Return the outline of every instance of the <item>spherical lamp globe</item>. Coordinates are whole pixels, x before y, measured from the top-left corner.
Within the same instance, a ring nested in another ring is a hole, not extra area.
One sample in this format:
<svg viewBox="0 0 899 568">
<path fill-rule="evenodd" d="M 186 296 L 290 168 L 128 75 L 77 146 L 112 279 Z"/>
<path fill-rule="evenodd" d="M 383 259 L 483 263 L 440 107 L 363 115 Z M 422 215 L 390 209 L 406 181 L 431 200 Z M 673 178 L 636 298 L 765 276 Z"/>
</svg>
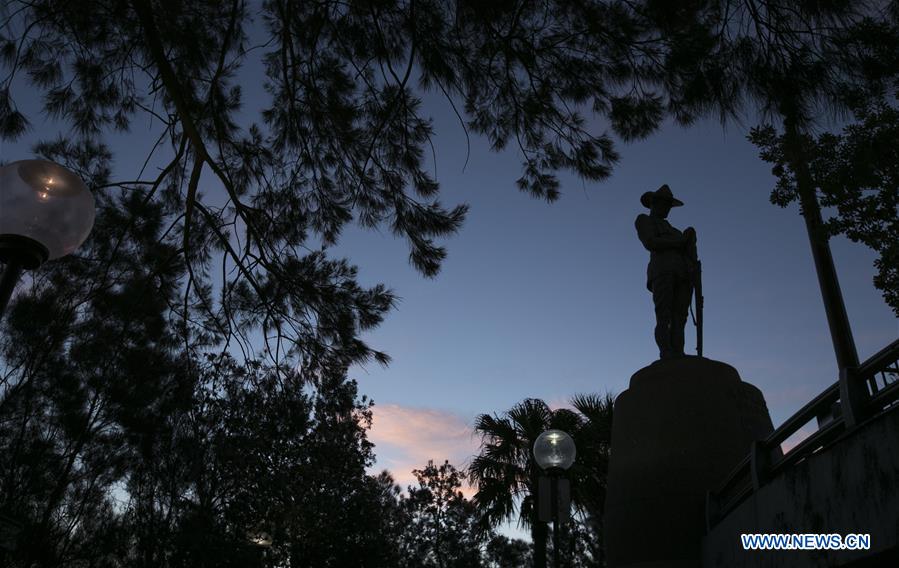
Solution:
<svg viewBox="0 0 899 568">
<path fill-rule="evenodd" d="M 27 268 L 35 268 L 43 262 L 70 254 L 82 244 L 92 229 L 95 215 L 95 206 L 92 194 L 78 176 L 62 166 L 46 160 L 32 159 L 13 162 L 0 168 L 0 260 L 8 261 L 14 257 Z"/>
<path fill-rule="evenodd" d="M 551 429 L 540 434 L 534 444 L 533 454 L 538 466 L 545 470 L 567 470 L 574 462 L 576 455 L 576 448 L 573 440 L 569 434 L 561 430 Z"/>
</svg>

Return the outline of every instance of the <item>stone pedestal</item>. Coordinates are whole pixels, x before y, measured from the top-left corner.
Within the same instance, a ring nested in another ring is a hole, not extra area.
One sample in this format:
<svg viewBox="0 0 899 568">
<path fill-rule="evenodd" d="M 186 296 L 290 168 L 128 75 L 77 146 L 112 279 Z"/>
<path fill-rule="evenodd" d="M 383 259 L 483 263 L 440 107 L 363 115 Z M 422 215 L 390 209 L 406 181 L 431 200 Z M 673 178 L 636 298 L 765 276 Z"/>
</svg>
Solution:
<svg viewBox="0 0 899 568">
<path fill-rule="evenodd" d="M 611 452 L 605 512 L 605 544 L 610 568 L 700 568 L 701 539 L 705 529 L 705 500 L 707 491 L 718 486 L 740 461 L 748 455 L 752 440 L 765 438 L 774 430 L 762 393 L 755 387 L 742 381 L 734 368 L 724 363 L 698 357 L 687 357 L 656 362 L 632 375 L 629 388 L 617 397 L 614 408 Z"/>
</svg>

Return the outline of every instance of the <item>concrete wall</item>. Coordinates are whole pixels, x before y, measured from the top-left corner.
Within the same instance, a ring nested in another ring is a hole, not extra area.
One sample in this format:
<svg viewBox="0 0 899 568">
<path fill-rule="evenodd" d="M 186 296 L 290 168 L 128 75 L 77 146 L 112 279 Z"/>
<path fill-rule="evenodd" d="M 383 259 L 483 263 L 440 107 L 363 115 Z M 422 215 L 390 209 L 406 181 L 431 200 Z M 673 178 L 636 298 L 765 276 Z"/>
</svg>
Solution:
<svg viewBox="0 0 899 568">
<path fill-rule="evenodd" d="M 774 567 L 794 568 L 836 566 L 899 566 L 893 562 L 899 553 L 899 406 L 870 420 L 853 431 L 846 433 L 831 446 L 801 462 L 767 483 L 718 524 L 703 540 L 703 568 Z M 871 538 L 871 551 L 743 551 L 740 539 L 740 533 L 824 533 L 828 534 L 869 533 Z"/>
</svg>

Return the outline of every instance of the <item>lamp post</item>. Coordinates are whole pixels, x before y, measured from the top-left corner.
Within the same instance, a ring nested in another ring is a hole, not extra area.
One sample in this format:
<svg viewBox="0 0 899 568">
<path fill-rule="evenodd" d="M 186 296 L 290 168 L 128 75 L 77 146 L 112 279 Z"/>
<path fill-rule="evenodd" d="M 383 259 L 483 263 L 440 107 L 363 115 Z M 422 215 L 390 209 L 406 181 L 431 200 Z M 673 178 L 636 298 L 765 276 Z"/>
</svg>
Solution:
<svg viewBox="0 0 899 568">
<path fill-rule="evenodd" d="M 46 160 L 33 159 L 13 162 L 0 168 L 0 260 L 6 265 L 0 280 L 0 316 L 1 318 L 15 286 L 24 270 L 36 269 L 46 261 L 56 259 L 71 253 L 84 242 L 92 228 L 95 215 L 94 197 L 77 175 L 60 165 Z"/>
<path fill-rule="evenodd" d="M 570 483 L 566 476 L 566 472 L 574 462 L 576 455 L 576 447 L 570 435 L 562 430 L 551 429 L 540 434 L 534 444 L 533 453 L 536 463 L 544 473 L 538 480 L 538 519 L 542 522 L 553 522 L 553 555 L 555 568 L 559 568 L 559 526 L 570 517 Z"/>
</svg>

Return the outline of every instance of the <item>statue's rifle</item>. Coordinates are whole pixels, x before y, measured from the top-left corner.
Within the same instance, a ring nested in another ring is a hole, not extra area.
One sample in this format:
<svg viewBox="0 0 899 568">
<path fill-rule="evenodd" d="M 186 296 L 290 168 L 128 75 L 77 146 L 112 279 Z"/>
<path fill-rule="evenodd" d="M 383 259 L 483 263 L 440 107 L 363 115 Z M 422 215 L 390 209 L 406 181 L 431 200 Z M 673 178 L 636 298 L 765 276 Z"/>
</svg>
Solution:
<svg viewBox="0 0 899 568">
<path fill-rule="evenodd" d="M 691 314 L 697 333 L 696 347 L 698 356 L 702 357 L 703 351 L 703 315 L 704 301 L 702 289 L 702 278 L 701 263 L 699 259 L 695 239 L 690 248 L 690 259 L 692 265 L 690 271 L 695 300 L 695 315 L 691 305 Z"/>
</svg>

